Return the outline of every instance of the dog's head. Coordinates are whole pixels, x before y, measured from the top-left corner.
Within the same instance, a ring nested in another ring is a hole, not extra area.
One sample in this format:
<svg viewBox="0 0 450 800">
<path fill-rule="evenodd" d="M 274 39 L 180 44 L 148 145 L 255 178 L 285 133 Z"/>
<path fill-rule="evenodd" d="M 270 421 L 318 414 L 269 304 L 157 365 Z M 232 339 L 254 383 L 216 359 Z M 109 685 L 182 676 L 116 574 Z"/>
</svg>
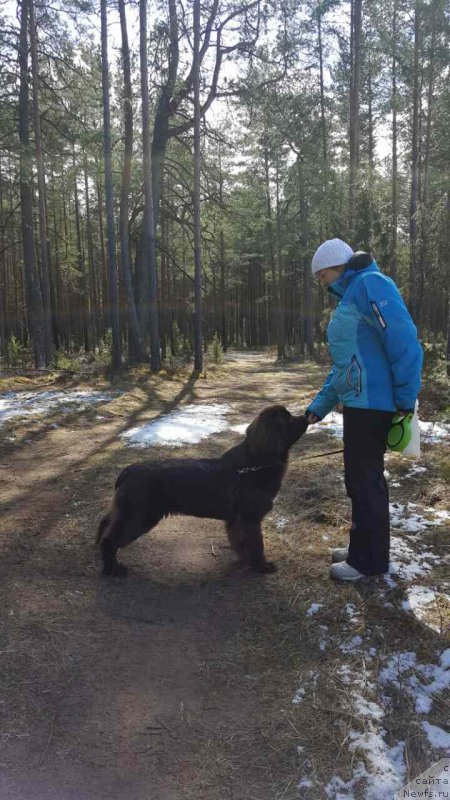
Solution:
<svg viewBox="0 0 450 800">
<path fill-rule="evenodd" d="M 283 405 L 274 405 L 263 410 L 247 429 L 246 440 L 249 449 L 255 454 L 261 455 L 265 454 L 280 458 L 289 451 L 291 447 L 303 434 L 307 428 L 307 421 L 305 415 L 293 416 Z"/>
</svg>

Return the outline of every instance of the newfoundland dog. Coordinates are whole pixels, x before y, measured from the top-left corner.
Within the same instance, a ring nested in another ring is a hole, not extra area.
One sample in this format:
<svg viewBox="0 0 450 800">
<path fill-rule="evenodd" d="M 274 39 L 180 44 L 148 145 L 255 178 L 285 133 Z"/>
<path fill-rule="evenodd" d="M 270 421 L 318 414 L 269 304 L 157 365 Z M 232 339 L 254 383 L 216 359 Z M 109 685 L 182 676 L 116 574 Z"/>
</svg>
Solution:
<svg viewBox="0 0 450 800">
<path fill-rule="evenodd" d="M 306 416 L 293 416 L 283 405 L 274 405 L 263 410 L 249 426 L 244 440 L 216 459 L 182 459 L 152 460 L 132 464 L 120 472 L 115 485 L 115 494 L 111 508 L 100 522 L 96 540 L 99 546 L 103 563 L 103 573 L 107 575 L 124 575 L 127 569 L 116 558 L 117 550 L 124 547 L 156 526 L 162 518 L 172 514 L 224 520 L 230 544 L 242 561 L 259 573 L 275 572 L 276 566 L 265 559 L 261 524 L 264 517 L 272 508 L 273 501 L 280 489 L 287 466 L 289 451 L 307 429 Z"/>
</svg>

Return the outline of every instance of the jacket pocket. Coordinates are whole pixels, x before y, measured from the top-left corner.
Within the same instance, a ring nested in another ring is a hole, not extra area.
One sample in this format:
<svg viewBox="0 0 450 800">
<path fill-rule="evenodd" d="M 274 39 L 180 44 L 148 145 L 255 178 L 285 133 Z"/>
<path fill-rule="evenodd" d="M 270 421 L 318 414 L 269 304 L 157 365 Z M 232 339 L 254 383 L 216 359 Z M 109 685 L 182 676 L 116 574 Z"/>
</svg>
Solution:
<svg viewBox="0 0 450 800">
<path fill-rule="evenodd" d="M 347 384 L 355 390 L 356 394 L 361 394 L 362 388 L 362 371 L 357 358 L 355 354 L 351 358 L 350 364 L 347 370 L 346 376 L 346 380 Z"/>
</svg>

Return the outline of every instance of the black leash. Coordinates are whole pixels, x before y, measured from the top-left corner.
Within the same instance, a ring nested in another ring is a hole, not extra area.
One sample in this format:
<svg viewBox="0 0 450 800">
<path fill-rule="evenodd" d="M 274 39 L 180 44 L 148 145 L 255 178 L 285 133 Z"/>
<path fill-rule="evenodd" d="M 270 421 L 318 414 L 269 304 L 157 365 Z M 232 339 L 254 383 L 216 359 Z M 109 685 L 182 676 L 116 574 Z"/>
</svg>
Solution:
<svg viewBox="0 0 450 800">
<path fill-rule="evenodd" d="M 266 469 L 270 469 L 282 466 L 285 466 L 281 463 L 277 463 L 279 464 L 274 464 L 255 467 L 247 467 L 236 470 L 238 474 L 245 474 L 254 472 Z M 314 455 L 301 459 L 304 461 L 320 458 L 330 455 L 339 454 L 344 452 L 343 447 L 342 449 L 324 452 L 324 453 Z"/>
<path fill-rule="evenodd" d="M 319 454 L 310 456 L 303 459 L 301 460 L 303 461 L 320 458 L 330 455 L 339 454 L 344 452 L 344 448 L 337 450 L 329 451 Z"/>
<path fill-rule="evenodd" d="M 245 474 L 262 470 L 266 469 L 270 469 L 285 466 L 281 463 L 277 463 L 279 464 L 266 465 L 257 467 L 247 467 L 239 469 L 236 470 L 238 474 Z"/>
</svg>

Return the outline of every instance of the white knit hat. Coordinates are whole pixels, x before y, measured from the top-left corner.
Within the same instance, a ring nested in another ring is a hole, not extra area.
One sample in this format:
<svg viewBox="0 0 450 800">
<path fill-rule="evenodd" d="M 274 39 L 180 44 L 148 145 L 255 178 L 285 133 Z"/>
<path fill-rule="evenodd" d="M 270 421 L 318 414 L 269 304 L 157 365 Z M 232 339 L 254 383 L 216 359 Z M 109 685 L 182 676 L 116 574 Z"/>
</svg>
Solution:
<svg viewBox="0 0 450 800">
<path fill-rule="evenodd" d="M 328 240 L 321 244 L 314 254 L 311 267 L 313 275 L 323 269 L 344 264 L 354 255 L 352 248 L 345 242 L 337 237 L 333 239 Z"/>
</svg>

